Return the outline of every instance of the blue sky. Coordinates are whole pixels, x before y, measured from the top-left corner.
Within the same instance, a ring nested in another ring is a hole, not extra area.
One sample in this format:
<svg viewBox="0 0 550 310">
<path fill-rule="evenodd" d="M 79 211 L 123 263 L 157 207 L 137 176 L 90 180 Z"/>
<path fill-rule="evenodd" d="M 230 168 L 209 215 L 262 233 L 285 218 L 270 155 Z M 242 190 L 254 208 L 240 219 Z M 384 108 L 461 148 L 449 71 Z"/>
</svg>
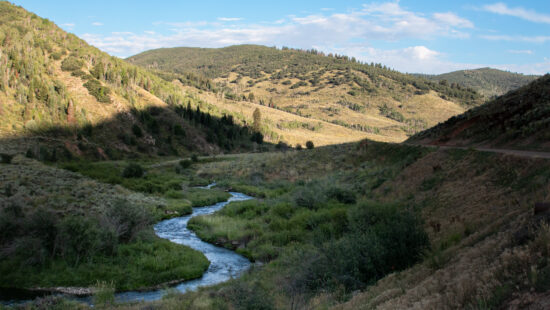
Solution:
<svg viewBox="0 0 550 310">
<path fill-rule="evenodd" d="M 127 57 L 152 48 L 183 46 L 216 47 L 247 43 L 281 47 L 310 48 L 352 56 L 364 61 L 380 63 L 404 72 L 440 73 L 469 68 L 490 67 L 528 74 L 542 74 L 550 72 L 550 2 L 546 0 L 520 1 L 407 1 L 285 1 L 213 1 L 209 0 L 179 1 L 172 0 L 140 1 L 117 0 L 73 1 L 16 0 L 12 2 L 53 21 L 65 30 L 74 33 L 93 45 L 115 56 Z"/>
</svg>

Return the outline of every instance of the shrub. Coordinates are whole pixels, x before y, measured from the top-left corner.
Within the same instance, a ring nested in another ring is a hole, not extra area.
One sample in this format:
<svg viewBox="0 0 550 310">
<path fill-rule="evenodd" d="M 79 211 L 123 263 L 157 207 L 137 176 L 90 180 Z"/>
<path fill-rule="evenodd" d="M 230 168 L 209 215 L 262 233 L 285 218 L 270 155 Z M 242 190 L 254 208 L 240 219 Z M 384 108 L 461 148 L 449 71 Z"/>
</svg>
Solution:
<svg viewBox="0 0 550 310">
<path fill-rule="evenodd" d="M 296 150 L 302 150 L 303 149 L 301 144 L 297 144 L 296 146 Z"/>
<path fill-rule="evenodd" d="M 56 247 L 58 251 L 63 259 L 76 265 L 84 258 L 90 258 L 102 251 L 102 232 L 99 228 L 96 222 L 83 216 L 68 216 L 62 220 L 59 226 L 58 234 L 56 242 Z"/>
<path fill-rule="evenodd" d="M 302 257 L 299 268 L 304 271 L 297 276 L 296 281 L 302 286 L 314 291 L 325 289 L 335 289 L 342 286 L 349 291 L 363 288 L 391 272 L 402 270 L 409 267 L 420 259 L 422 251 L 428 246 L 428 238 L 422 227 L 422 223 L 415 214 L 397 206 L 373 204 L 355 206 L 348 213 L 349 231 L 337 241 L 328 243 L 322 246 L 308 257 Z"/>
<path fill-rule="evenodd" d="M 180 166 L 184 169 L 189 168 L 192 164 L 193 162 L 190 160 L 181 160 L 179 163 Z"/>
<path fill-rule="evenodd" d="M 303 188 L 297 191 L 294 195 L 294 201 L 299 207 L 303 207 L 309 209 L 317 209 L 322 202 L 324 202 L 325 198 L 323 194 L 323 189 L 311 185 Z"/>
<path fill-rule="evenodd" d="M 101 220 L 101 225 L 104 231 L 110 231 L 117 235 L 116 236 L 115 243 L 118 239 L 121 243 L 125 243 L 135 239 L 137 235 L 152 223 L 152 215 L 150 211 L 141 205 L 133 205 L 123 200 L 118 200 L 111 206 L 107 207 L 104 217 Z M 114 248 L 115 244 L 109 244 Z"/>
<path fill-rule="evenodd" d="M 262 134 L 259 132 L 254 132 L 251 137 L 251 141 L 260 144 L 264 143 L 263 142 L 263 134 Z"/>
<path fill-rule="evenodd" d="M 199 160 L 197 155 L 195 154 L 194 153 L 191 157 L 191 160 L 194 162 L 198 162 Z"/>
<path fill-rule="evenodd" d="M 140 138 L 143 136 L 143 133 L 141 129 L 137 124 L 133 124 L 132 129 L 133 134 L 137 137 Z"/>
<path fill-rule="evenodd" d="M 311 141 L 307 141 L 306 144 L 306 148 L 309 149 L 313 149 L 314 147 L 314 143 Z"/>
<path fill-rule="evenodd" d="M 328 198 L 336 199 L 338 201 L 342 203 L 348 204 L 352 204 L 356 203 L 356 198 L 355 194 L 352 190 L 340 188 L 341 187 L 333 187 L 327 190 L 327 194 Z"/>
<path fill-rule="evenodd" d="M 123 171 L 122 176 L 125 178 L 139 178 L 143 176 L 144 172 L 143 168 L 138 164 L 132 163 L 131 162 Z"/>
<path fill-rule="evenodd" d="M 5 154 L 0 154 L 1 162 L 5 164 L 10 164 L 13 158 L 13 155 Z"/>
<path fill-rule="evenodd" d="M 61 69 L 64 71 L 75 71 L 80 69 L 83 65 L 83 61 L 73 56 L 69 56 L 62 61 L 61 65 Z"/>
<path fill-rule="evenodd" d="M 90 94 L 91 95 L 95 97 L 99 102 L 106 103 L 110 103 L 110 99 L 109 95 L 111 90 L 107 87 L 103 86 L 102 85 L 98 80 L 94 79 L 90 79 L 90 80 L 86 82 L 83 86 L 87 88 Z"/>
<path fill-rule="evenodd" d="M 186 135 L 186 134 L 182 126 L 178 124 L 176 124 L 173 129 L 174 129 L 174 133 L 175 135 L 185 137 Z"/>
<path fill-rule="evenodd" d="M 276 309 L 273 305 L 273 298 L 261 284 L 257 283 L 247 283 L 243 281 L 239 281 L 230 286 L 224 291 L 222 293 L 225 297 L 231 301 L 235 309 L 256 310 L 265 310 Z"/>
</svg>

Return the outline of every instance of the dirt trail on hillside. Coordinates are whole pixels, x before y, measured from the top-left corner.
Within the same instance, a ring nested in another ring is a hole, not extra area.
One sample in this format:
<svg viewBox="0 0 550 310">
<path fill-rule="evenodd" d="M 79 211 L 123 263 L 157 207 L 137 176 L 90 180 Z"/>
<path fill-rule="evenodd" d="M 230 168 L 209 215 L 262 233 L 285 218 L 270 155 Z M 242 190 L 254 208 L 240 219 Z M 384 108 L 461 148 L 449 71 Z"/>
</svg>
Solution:
<svg viewBox="0 0 550 310">
<path fill-rule="evenodd" d="M 412 144 L 408 145 L 417 145 L 442 149 L 464 149 L 462 150 L 472 149 L 477 151 L 498 153 L 510 155 L 527 158 L 537 158 L 550 159 L 550 152 L 527 151 L 525 150 L 503 149 L 492 148 L 478 147 L 463 147 L 459 146 L 439 145 Z"/>
</svg>

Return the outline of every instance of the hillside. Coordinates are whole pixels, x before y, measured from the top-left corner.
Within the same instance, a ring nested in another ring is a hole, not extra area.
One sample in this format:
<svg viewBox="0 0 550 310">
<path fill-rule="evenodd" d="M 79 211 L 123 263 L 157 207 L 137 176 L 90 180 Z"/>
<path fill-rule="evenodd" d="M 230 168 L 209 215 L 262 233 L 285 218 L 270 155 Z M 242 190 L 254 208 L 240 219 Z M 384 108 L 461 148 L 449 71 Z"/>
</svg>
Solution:
<svg viewBox="0 0 550 310">
<path fill-rule="evenodd" d="M 467 146 L 487 146 L 492 147 L 543 150 L 550 150 L 550 74 L 542 77 L 519 89 L 497 98 L 485 104 L 453 118 L 428 130 L 411 137 L 410 142 L 419 142 L 427 144 Z"/>
<path fill-rule="evenodd" d="M 335 124 L 368 134 L 369 138 L 381 141 L 402 141 L 412 134 L 432 126 L 481 103 L 482 96 L 470 89 L 430 82 L 422 78 L 400 73 L 379 64 L 364 64 L 346 56 L 324 54 L 314 50 L 304 51 L 285 48 L 281 49 L 252 45 L 241 45 L 217 49 L 197 48 L 173 48 L 152 50 L 128 58 L 129 62 L 154 70 L 169 71 L 174 74 L 161 74 L 164 78 L 185 80 L 184 76 L 191 74 L 211 79 L 202 83 L 204 92 L 198 94 L 198 98 L 206 98 L 205 93 L 216 93 L 219 99 L 216 105 L 220 107 L 230 104 L 240 107 L 245 101 L 273 108 L 307 118 Z M 289 126 L 283 122 L 272 120 L 273 126 L 281 129 Z"/>
<path fill-rule="evenodd" d="M 243 123 L 229 117 L 206 103 L 182 93 L 180 88 L 145 70 L 102 52 L 75 36 L 65 32 L 52 23 L 7 2 L 0 2 L 0 137 L 2 141 L 0 152 L 14 153 L 18 152 L 42 159 L 51 160 L 87 155 L 97 158 L 119 158 L 130 154 L 169 155 L 196 153 L 216 153 L 229 150 L 252 149 L 251 131 L 243 127 Z"/>
<path fill-rule="evenodd" d="M 525 85 L 539 77 L 534 75 L 526 75 L 515 73 L 489 68 L 479 68 L 481 69 L 467 70 L 461 70 L 438 75 L 430 75 L 418 74 L 416 75 L 438 83 L 457 84 L 462 87 L 474 89 L 475 90 L 482 95 L 488 98 L 502 95 L 508 92 L 519 88 Z"/>
</svg>

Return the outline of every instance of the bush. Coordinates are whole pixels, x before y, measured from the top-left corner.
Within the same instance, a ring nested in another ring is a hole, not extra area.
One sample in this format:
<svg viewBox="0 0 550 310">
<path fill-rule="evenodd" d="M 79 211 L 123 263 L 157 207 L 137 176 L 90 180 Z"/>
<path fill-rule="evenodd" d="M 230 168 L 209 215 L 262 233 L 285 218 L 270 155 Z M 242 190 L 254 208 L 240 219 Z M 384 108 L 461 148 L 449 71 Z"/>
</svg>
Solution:
<svg viewBox="0 0 550 310">
<path fill-rule="evenodd" d="M 349 291 L 363 288 L 390 273 L 408 268 L 419 260 L 422 252 L 429 244 L 427 236 L 422 227 L 422 223 L 415 214 L 397 206 L 373 204 L 355 206 L 348 213 L 349 231 L 337 241 L 328 243 L 322 246 L 308 257 L 302 257 L 297 270 L 305 270 L 296 277 L 297 284 L 312 291 L 326 289 L 335 289 L 342 286 Z"/>
<path fill-rule="evenodd" d="M 309 149 L 313 149 L 314 147 L 314 143 L 311 141 L 307 141 L 306 144 L 306 148 Z"/>
<path fill-rule="evenodd" d="M 94 79 L 90 79 L 90 80 L 83 85 L 83 86 L 87 88 L 90 94 L 91 95 L 95 97 L 99 102 L 106 103 L 111 103 L 109 95 L 111 90 L 107 87 L 103 86 L 102 85 L 98 80 Z"/>
<path fill-rule="evenodd" d="M 178 124 L 176 124 L 173 129 L 174 129 L 174 133 L 175 135 L 185 137 L 186 135 L 186 134 L 182 126 Z"/>
<path fill-rule="evenodd" d="M 342 203 L 348 204 L 352 204 L 356 203 L 356 196 L 353 190 L 345 189 L 338 187 L 333 187 L 328 190 L 327 193 L 328 198 L 336 199 L 338 201 Z"/>
<path fill-rule="evenodd" d="M 262 134 L 259 132 L 254 132 L 251 137 L 251 141 L 260 144 L 264 143 L 263 142 L 263 134 Z"/>
<path fill-rule="evenodd" d="M 190 160 L 181 160 L 179 163 L 180 166 L 184 169 L 189 168 L 192 164 L 193 162 Z"/>
<path fill-rule="evenodd" d="M 133 134 L 138 138 L 141 138 L 143 135 L 143 133 L 141 129 L 137 124 L 133 124 L 132 129 Z"/>
<path fill-rule="evenodd" d="M 64 71 L 75 71 L 80 69 L 83 65 L 83 61 L 73 56 L 69 56 L 62 61 L 61 68 Z"/>
<path fill-rule="evenodd" d="M 303 207 L 309 209 L 318 209 L 320 204 L 324 202 L 326 198 L 323 193 L 323 189 L 319 187 L 311 185 L 303 188 L 297 191 L 294 195 L 294 201 L 298 207 Z"/>
<path fill-rule="evenodd" d="M 197 155 L 195 154 L 194 153 L 191 157 L 191 160 L 194 162 L 198 162 L 199 160 Z"/>
<path fill-rule="evenodd" d="M 13 155 L 5 154 L 0 154 L 1 162 L 2 163 L 6 164 L 10 164 L 13 158 Z"/>
<path fill-rule="evenodd" d="M 138 164 L 132 163 L 131 162 L 123 171 L 122 176 L 125 178 L 139 178 L 143 176 L 144 172 L 143 168 Z"/>
</svg>

